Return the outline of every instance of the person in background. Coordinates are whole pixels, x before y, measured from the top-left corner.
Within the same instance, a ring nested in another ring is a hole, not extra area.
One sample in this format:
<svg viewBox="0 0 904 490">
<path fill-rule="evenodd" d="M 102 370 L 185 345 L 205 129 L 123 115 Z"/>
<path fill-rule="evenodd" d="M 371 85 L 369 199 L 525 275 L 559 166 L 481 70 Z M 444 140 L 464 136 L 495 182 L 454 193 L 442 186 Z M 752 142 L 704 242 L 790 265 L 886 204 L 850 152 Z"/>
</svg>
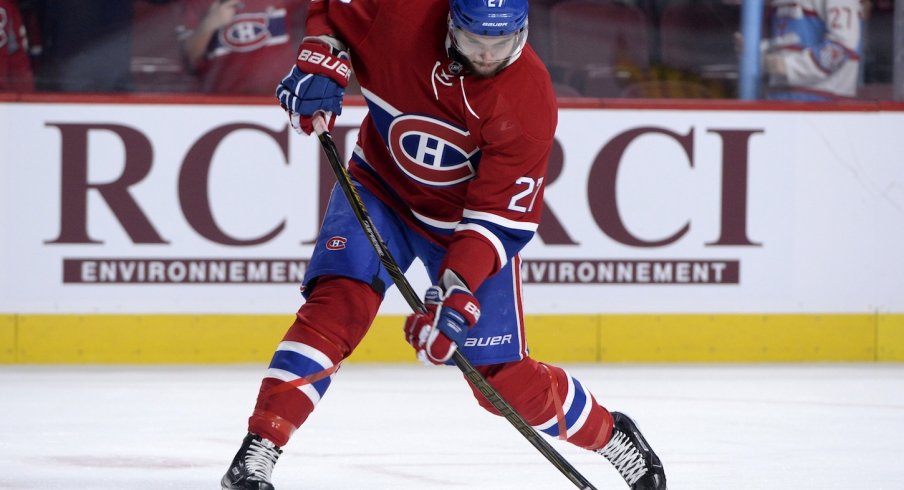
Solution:
<svg viewBox="0 0 904 490">
<path fill-rule="evenodd" d="M 772 0 L 769 7 L 770 38 L 763 43 L 763 68 L 767 78 L 766 99 L 775 100 L 826 101 L 856 97 L 863 49 L 864 5 L 858 0 Z"/>
<path fill-rule="evenodd" d="M 16 92 L 21 93 L 34 91 L 34 79 L 28 52 L 28 40 L 17 0 L 0 0 L 0 92 Z"/>
<path fill-rule="evenodd" d="M 275 90 L 294 130 L 311 133 L 322 112 L 329 126 L 339 113 L 353 70 L 368 106 L 348 168 L 368 213 L 402 271 L 420 258 L 433 285 L 424 293 L 426 311 L 409 315 L 402 330 L 416 357 L 427 365 L 447 365 L 459 350 L 526 422 L 547 435 L 596 453 L 613 465 L 632 490 L 666 490 L 664 467 L 631 418 L 600 405 L 588 388 L 562 368 L 531 358 L 525 337 L 520 274 L 520 251 L 535 235 L 543 207 L 543 187 L 556 129 L 558 110 L 550 76 L 543 62 L 528 44 L 528 0 L 322 0 L 310 2 L 306 33 L 289 72 Z M 326 393 L 339 367 L 366 335 L 392 282 L 339 188 L 334 189 L 303 283 L 305 301 L 279 345 L 265 374 L 242 443 L 221 482 L 223 490 L 272 490 L 271 473 L 283 448 Z M 499 413 L 472 385 L 477 402 L 489 412 Z M 362 394 L 362 417 L 367 417 L 366 394 Z M 427 423 L 445 423 L 440 416 Z"/>
<path fill-rule="evenodd" d="M 32 16 L 40 30 L 41 50 L 39 56 L 33 57 L 36 89 L 40 91 L 83 92 L 132 92 L 131 57 L 131 45 L 133 10 L 133 2 L 120 0 L 21 0 L 21 8 Z"/>
<path fill-rule="evenodd" d="M 272 80 L 285 76 L 284 60 L 293 57 L 303 31 L 303 17 L 308 0 L 209 0 L 185 0 L 182 24 L 178 29 L 184 59 L 189 69 L 199 77 L 200 89 L 205 93 L 270 95 L 272 91 Z"/>
</svg>

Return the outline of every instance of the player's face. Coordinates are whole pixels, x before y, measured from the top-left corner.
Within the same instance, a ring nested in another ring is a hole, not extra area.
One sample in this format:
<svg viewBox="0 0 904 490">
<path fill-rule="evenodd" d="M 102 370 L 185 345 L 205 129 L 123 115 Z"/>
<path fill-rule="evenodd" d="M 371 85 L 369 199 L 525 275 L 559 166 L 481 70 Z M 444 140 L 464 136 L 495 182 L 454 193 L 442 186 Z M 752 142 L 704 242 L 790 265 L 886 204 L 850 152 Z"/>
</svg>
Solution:
<svg viewBox="0 0 904 490">
<path fill-rule="evenodd" d="M 464 57 L 471 72 L 479 76 L 486 77 L 493 76 L 506 66 L 510 60 L 522 51 L 526 38 L 526 29 L 508 36 L 485 36 L 474 34 L 450 25 L 450 31 L 452 35 L 452 41 L 455 47 Z"/>
</svg>

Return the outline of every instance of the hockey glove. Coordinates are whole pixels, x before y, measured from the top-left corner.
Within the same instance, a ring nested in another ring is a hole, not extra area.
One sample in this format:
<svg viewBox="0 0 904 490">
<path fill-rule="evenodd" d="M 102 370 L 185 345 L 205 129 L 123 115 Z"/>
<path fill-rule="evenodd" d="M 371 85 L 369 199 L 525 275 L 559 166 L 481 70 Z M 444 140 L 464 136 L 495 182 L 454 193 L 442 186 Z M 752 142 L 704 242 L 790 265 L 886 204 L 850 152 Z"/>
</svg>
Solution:
<svg viewBox="0 0 904 490">
<path fill-rule="evenodd" d="M 425 364 L 444 364 L 451 358 L 458 346 L 462 345 L 467 337 L 468 330 L 476 324 L 480 315 L 479 303 L 475 297 L 454 273 L 447 270 L 440 285 L 431 286 L 426 292 L 424 301 L 427 311 L 410 315 L 406 320 L 404 329 L 407 340 L 416 351 L 418 359 Z M 449 279 L 450 273 L 455 279 Z"/>
<path fill-rule="evenodd" d="M 280 104 L 287 112 L 293 129 L 299 133 L 311 134 L 314 130 L 312 120 L 315 113 L 324 111 L 327 115 L 328 129 L 332 129 L 337 115 L 341 114 L 344 93 L 349 81 L 351 70 L 348 53 L 333 46 L 317 38 L 307 38 L 299 47 L 296 65 L 276 88 L 276 95 Z"/>
</svg>

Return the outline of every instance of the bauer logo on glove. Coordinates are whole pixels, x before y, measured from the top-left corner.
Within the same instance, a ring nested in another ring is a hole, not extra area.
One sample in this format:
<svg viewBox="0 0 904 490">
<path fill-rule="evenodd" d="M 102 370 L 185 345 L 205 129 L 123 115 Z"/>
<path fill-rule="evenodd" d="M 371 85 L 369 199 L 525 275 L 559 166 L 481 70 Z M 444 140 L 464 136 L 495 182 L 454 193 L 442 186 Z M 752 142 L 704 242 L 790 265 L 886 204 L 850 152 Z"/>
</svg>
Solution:
<svg viewBox="0 0 904 490">
<path fill-rule="evenodd" d="M 310 134 L 314 131 L 313 116 L 320 111 L 326 115 L 327 129 L 331 130 L 335 122 L 335 117 L 342 113 L 342 101 L 352 72 L 348 54 L 337 40 L 324 36 L 308 38 L 300 45 L 295 65 L 290 72 L 276 88 L 276 95 L 280 104 L 288 113 L 290 124 L 296 132 Z"/>
<path fill-rule="evenodd" d="M 427 364 L 444 364 L 451 358 L 458 346 L 466 344 L 468 330 L 478 322 L 480 315 L 479 301 L 452 271 L 446 270 L 440 285 L 430 286 L 425 295 L 426 312 L 413 314 L 407 318 L 405 326 L 406 339 L 416 350 L 418 359 Z"/>
<path fill-rule="evenodd" d="M 327 73 L 334 72 L 340 79 L 333 78 L 344 87 L 347 86 L 351 73 L 350 67 L 347 60 L 340 57 L 335 57 L 321 50 L 313 51 L 310 49 L 301 48 L 297 58 L 299 69 L 309 68 L 308 64 L 321 67 L 327 70 Z M 346 80 L 344 85 L 338 80 Z M 316 70 L 307 70 L 312 73 Z"/>
</svg>

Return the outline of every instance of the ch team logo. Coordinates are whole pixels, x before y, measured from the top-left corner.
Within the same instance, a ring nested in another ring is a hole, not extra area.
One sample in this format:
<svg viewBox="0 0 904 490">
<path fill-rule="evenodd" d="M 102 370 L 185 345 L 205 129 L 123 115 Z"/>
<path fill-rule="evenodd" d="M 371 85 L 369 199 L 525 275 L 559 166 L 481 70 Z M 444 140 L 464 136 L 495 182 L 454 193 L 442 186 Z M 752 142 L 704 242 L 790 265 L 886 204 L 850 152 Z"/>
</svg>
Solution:
<svg viewBox="0 0 904 490">
<path fill-rule="evenodd" d="M 824 70 L 830 72 L 834 71 L 844 63 L 847 58 L 847 53 L 843 47 L 835 43 L 830 42 L 818 51 L 817 58 L 817 64 Z"/>
<path fill-rule="evenodd" d="M 388 135 L 389 147 L 395 162 L 406 175 L 422 184 L 439 187 L 451 186 L 471 179 L 475 174 L 475 158 L 480 150 L 469 136 L 468 132 L 433 118 L 417 115 L 402 115 L 393 120 L 389 128 Z"/>
<path fill-rule="evenodd" d="M 234 52 L 246 52 L 253 51 L 267 45 L 272 35 L 269 27 L 270 23 L 270 19 L 267 15 L 258 13 L 238 14 L 232 23 L 221 30 L 220 35 L 220 41 L 223 46 Z"/>
<path fill-rule="evenodd" d="M 335 236 L 326 241 L 326 248 L 332 251 L 341 250 L 346 247 L 347 239 L 344 237 L 339 236 Z"/>
</svg>

